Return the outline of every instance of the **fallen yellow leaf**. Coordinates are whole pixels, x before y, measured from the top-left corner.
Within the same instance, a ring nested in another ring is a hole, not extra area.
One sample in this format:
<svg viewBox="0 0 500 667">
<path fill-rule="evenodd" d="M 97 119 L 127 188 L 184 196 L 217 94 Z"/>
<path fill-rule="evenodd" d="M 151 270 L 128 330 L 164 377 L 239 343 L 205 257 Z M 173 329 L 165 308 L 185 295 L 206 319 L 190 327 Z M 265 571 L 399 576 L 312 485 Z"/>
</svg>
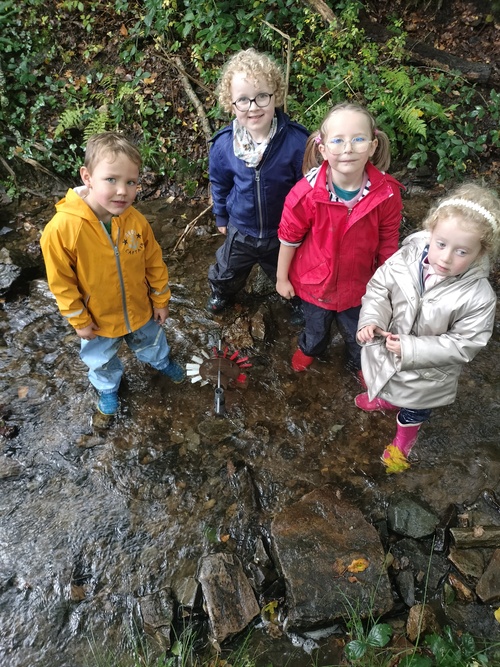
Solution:
<svg viewBox="0 0 500 667">
<path fill-rule="evenodd" d="M 365 570 L 369 565 L 369 561 L 367 559 L 363 558 L 359 558 L 352 561 L 350 565 L 346 568 L 350 572 L 361 572 Z"/>
<path fill-rule="evenodd" d="M 500 607 L 496 609 L 494 613 L 494 618 L 495 616 L 496 621 L 500 623 Z"/>
<path fill-rule="evenodd" d="M 408 469 L 410 465 L 403 453 L 396 447 L 390 444 L 385 450 L 381 459 L 386 468 L 386 474 L 400 473 Z"/>
</svg>

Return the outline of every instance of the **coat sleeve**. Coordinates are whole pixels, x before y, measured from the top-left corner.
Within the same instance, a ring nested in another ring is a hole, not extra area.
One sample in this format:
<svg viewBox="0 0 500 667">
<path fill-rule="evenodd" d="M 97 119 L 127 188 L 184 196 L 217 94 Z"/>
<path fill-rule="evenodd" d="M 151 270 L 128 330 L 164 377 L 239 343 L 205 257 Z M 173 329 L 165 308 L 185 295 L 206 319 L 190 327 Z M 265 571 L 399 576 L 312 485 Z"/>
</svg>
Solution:
<svg viewBox="0 0 500 667">
<path fill-rule="evenodd" d="M 146 220 L 145 229 L 145 234 L 146 238 L 145 245 L 145 263 L 146 279 L 150 288 L 150 298 L 155 308 L 163 308 L 167 306 L 171 297 L 171 291 L 169 285 L 169 276 L 167 267 L 163 259 L 162 250 L 155 237 L 152 228 Z"/>
<path fill-rule="evenodd" d="M 362 299 L 362 304 L 358 324 L 358 331 L 362 328 L 370 324 L 374 324 L 382 329 L 387 331 L 392 318 L 392 303 L 391 299 L 392 281 L 389 266 L 385 265 L 378 268 L 367 285 L 366 292 Z"/>
<path fill-rule="evenodd" d="M 228 165 L 223 149 L 224 138 L 220 137 L 212 146 L 209 153 L 209 177 L 211 188 L 211 193 L 213 204 L 213 211 L 216 218 L 216 227 L 228 226 L 229 218 L 226 207 L 227 198 L 234 185 L 234 176 Z"/>
<path fill-rule="evenodd" d="M 84 298 L 80 291 L 75 268 L 77 261 L 76 254 L 64 236 L 59 225 L 57 215 L 47 225 L 42 234 L 40 242 L 45 264 L 48 283 L 50 290 L 54 296 L 61 314 L 75 329 L 82 329 L 92 324 L 92 319 L 85 305 Z"/>
<path fill-rule="evenodd" d="M 304 193 L 304 187 L 311 188 L 305 179 L 301 179 L 291 190 L 286 197 L 278 230 L 278 236 L 280 241 L 290 245 L 299 245 L 303 240 L 312 225 L 313 219 L 313 211 Z"/>
<path fill-rule="evenodd" d="M 392 184 L 393 195 L 382 205 L 383 209 L 381 213 L 381 221 L 379 229 L 379 242 L 377 260 L 377 266 L 380 266 L 398 250 L 399 236 L 399 230 L 402 218 L 402 211 L 403 207 L 401 193 L 398 186 Z"/>
<path fill-rule="evenodd" d="M 496 298 L 492 290 L 488 297 L 473 290 L 468 300 L 459 313 L 447 332 L 436 336 L 423 336 L 401 335 L 402 354 L 401 359 L 401 370 L 412 370 L 424 368 L 444 367 L 452 365 L 462 365 L 471 361 L 488 342 L 493 332 L 496 308 Z"/>
</svg>

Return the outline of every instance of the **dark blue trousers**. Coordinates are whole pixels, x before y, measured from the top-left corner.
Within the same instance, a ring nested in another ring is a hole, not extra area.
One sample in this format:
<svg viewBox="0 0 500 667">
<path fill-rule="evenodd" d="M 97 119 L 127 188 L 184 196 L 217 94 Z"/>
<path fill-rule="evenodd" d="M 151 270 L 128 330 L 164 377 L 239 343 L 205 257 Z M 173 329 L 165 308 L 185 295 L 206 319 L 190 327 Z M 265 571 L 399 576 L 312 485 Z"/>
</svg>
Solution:
<svg viewBox="0 0 500 667">
<path fill-rule="evenodd" d="M 216 263 L 209 267 L 208 277 L 213 294 L 223 299 L 231 299 L 243 288 L 254 265 L 259 264 L 271 281 L 276 285 L 276 271 L 280 244 L 278 236 L 262 239 L 242 234 L 233 226 L 229 225 L 227 229 L 227 235 L 224 242 L 216 252 Z"/>
<path fill-rule="evenodd" d="M 303 353 L 309 356 L 319 356 L 325 352 L 330 341 L 330 330 L 334 319 L 346 345 L 348 364 L 353 370 L 361 370 L 361 348 L 356 339 L 356 334 L 361 306 L 351 308 L 340 312 L 325 309 L 318 306 L 302 300 L 303 309 L 305 320 L 305 326 L 299 338 L 298 344 Z"/>
<path fill-rule="evenodd" d="M 431 409 L 421 409 L 401 408 L 397 416 L 400 423 L 405 425 L 414 424 L 419 424 L 425 421 L 429 420 L 431 413 Z"/>
</svg>

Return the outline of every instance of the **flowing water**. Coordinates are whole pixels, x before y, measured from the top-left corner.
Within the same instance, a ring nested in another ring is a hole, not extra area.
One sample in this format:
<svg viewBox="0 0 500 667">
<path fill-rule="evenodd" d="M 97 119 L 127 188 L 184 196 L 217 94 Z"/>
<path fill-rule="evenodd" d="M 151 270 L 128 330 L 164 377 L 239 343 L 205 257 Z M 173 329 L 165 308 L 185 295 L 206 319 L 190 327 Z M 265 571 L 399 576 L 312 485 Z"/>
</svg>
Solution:
<svg viewBox="0 0 500 667">
<path fill-rule="evenodd" d="M 5 424 L 19 427 L 16 437 L 0 437 L 0 664 L 4 667 L 81 667 L 98 664 L 92 654 L 113 654 L 113 665 L 130 652 L 130 637 L 140 625 L 139 600 L 160 590 L 176 590 L 185 578 L 194 576 L 197 562 L 223 535 L 242 558 L 250 557 L 257 535 L 266 534 L 273 514 L 318 486 L 334 484 L 374 522 L 383 517 L 388 495 L 401 488 L 416 493 L 441 515 L 450 503 L 472 502 L 486 486 L 500 493 L 499 402 L 500 368 L 499 321 L 490 344 L 464 371 L 456 403 L 437 411 L 423 429 L 418 448 L 420 463 L 398 477 L 387 476 L 378 458 L 394 432 L 394 416 L 359 412 L 352 402 L 360 387 L 344 365 L 342 340 L 334 329 L 327 358 L 316 362 L 307 373 L 295 374 L 289 366 L 299 330 L 290 325 L 288 307 L 275 294 L 249 293 L 228 313 L 214 318 L 205 312 L 208 266 L 222 238 L 213 234 L 211 216 L 201 217 L 182 250 L 173 250 L 177 237 L 201 209 L 184 209 L 163 201 L 139 205 L 151 221 L 169 267 L 173 296 L 165 329 L 175 358 L 184 363 L 201 350 L 210 352 L 222 337 L 230 348 L 250 356 L 247 386 L 225 391 L 227 417 L 214 417 L 214 386 L 188 383 L 177 385 L 140 364 L 124 346 L 120 352 L 126 371 L 121 391 L 121 414 L 106 428 L 92 421 L 96 400 L 78 356 L 79 341 L 62 319 L 45 283 L 38 245 L 39 232 L 53 213 L 51 204 L 40 200 L 18 210 L 4 207 L 0 228 L 12 228 L 0 241 L 23 271 L 15 289 L 3 298 L 0 311 L 0 403 Z M 267 664 L 309 665 L 311 657 L 289 638 L 261 637 L 259 647 Z"/>
</svg>

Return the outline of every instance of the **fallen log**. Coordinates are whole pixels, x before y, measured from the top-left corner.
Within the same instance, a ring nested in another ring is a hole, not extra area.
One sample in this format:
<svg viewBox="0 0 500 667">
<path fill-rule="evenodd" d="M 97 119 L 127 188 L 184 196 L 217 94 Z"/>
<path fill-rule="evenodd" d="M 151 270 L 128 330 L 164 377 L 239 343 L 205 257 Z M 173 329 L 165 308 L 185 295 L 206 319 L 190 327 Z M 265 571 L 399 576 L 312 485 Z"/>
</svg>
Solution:
<svg viewBox="0 0 500 667">
<path fill-rule="evenodd" d="M 492 73 L 492 68 L 489 64 L 482 62 L 469 61 L 450 53 L 437 49 L 430 45 L 421 41 L 407 38 L 405 44 L 405 51 L 413 62 L 419 65 L 441 69 L 448 72 L 453 71 L 459 71 L 465 79 L 469 81 L 483 84 L 488 82 Z M 391 37 L 389 31 L 383 26 L 378 23 L 371 22 L 367 14 L 362 14 L 360 24 L 368 38 L 378 43 L 386 43 Z"/>
<path fill-rule="evenodd" d="M 453 538 L 457 548 L 472 548 L 495 547 L 500 547 L 500 526 L 477 526 L 469 528 L 450 528 L 450 533 Z"/>
<path fill-rule="evenodd" d="M 419 64 L 423 64 L 429 67 L 438 68 L 442 69 L 448 72 L 453 71 L 459 71 L 466 80 L 479 83 L 487 83 L 490 77 L 492 69 L 491 66 L 485 63 L 469 61 L 444 51 L 439 50 L 429 45 L 422 42 L 407 40 L 406 45 L 406 50 L 411 58 Z"/>
</svg>

